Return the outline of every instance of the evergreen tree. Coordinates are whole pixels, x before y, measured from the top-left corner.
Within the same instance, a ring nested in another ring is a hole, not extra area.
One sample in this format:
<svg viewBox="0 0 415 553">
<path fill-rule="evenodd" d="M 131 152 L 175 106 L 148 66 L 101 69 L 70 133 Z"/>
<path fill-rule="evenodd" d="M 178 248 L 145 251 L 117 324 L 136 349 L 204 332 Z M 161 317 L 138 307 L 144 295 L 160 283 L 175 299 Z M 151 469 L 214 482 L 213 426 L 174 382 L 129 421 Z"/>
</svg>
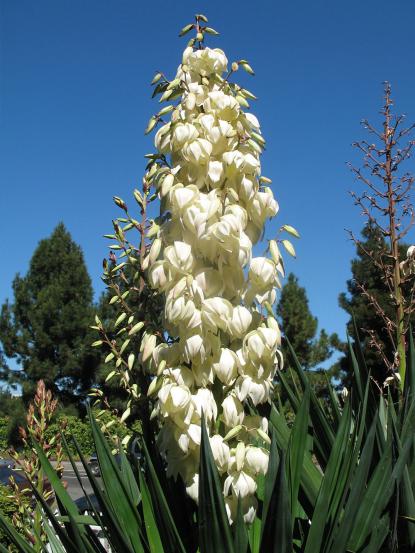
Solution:
<svg viewBox="0 0 415 553">
<path fill-rule="evenodd" d="M 281 297 L 277 309 L 277 313 L 281 322 L 283 332 L 290 342 L 302 366 L 306 369 L 311 369 L 315 368 L 330 357 L 334 348 L 338 342 L 337 334 L 328 335 L 325 330 L 321 330 L 317 338 L 318 319 L 311 314 L 305 289 L 299 285 L 298 279 L 294 274 L 290 273 L 281 293 Z M 287 346 L 283 344 L 283 351 L 285 359 L 289 359 L 289 354 Z"/>
<path fill-rule="evenodd" d="M 362 240 L 356 244 L 356 251 L 357 257 L 352 260 L 351 265 L 352 278 L 347 281 L 347 293 L 341 293 L 339 297 L 339 304 L 350 316 L 347 326 L 348 333 L 352 338 L 356 339 L 353 322 L 354 315 L 361 343 L 364 349 L 366 362 L 372 376 L 381 386 L 389 373 L 382 356 L 389 360 L 393 359 L 394 353 L 384 320 L 380 317 L 374 306 L 374 300 L 391 320 L 394 314 L 394 305 L 391 299 L 391 293 L 385 281 L 385 271 L 381 269 L 380 264 L 386 265 L 391 262 L 387 255 L 388 248 L 383 235 L 377 226 L 367 224 L 362 231 Z M 339 359 L 338 367 L 342 379 L 345 385 L 349 386 L 351 369 L 347 354 Z M 401 259 L 405 258 L 407 245 L 399 244 Z M 341 344 L 340 349 L 347 352 L 346 344 Z"/>
<path fill-rule="evenodd" d="M 52 390 L 54 395 L 60 399 L 63 405 L 79 405 L 94 382 L 96 369 L 101 355 L 90 347 L 93 338 L 89 326 L 93 320 L 93 292 L 90 278 L 87 271 L 81 249 L 72 239 L 64 225 L 60 223 L 49 238 L 41 240 L 32 257 L 26 276 L 16 275 L 13 284 L 14 303 L 7 301 L 2 306 L 0 317 L 0 338 L 5 356 L 16 361 L 21 370 L 17 371 L 8 367 L 7 376 L 10 383 L 17 381 L 21 384 L 25 403 L 32 399 L 37 381 L 43 379 L 47 388 Z"/>
</svg>

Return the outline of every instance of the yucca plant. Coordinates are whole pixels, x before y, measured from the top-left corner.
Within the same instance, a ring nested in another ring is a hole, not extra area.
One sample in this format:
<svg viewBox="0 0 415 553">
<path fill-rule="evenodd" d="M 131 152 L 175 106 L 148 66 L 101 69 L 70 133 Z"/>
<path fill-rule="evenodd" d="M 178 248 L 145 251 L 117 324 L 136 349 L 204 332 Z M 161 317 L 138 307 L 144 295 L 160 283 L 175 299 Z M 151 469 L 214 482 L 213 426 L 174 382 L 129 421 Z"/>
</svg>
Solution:
<svg viewBox="0 0 415 553">
<path fill-rule="evenodd" d="M 300 387 L 293 385 L 294 381 L 281 374 L 280 383 L 288 396 L 292 408 L 298 416 L 303 401 L 310 396 L 310 427 L 313 443 L 312 449 L 316 463 L 324 475 L 322 482 L 326 481 L 333 468 L 333 457 L 337 457 L 337 475 L 332 483 L 331 490 L 320 488 L 315 515 L 308 511 L 311 522 L 310 534 L 313 533 L 314 516 L 324 515 L 326 527 L 321 531 L 315 551 L 343 551 L 342 546 L 347 543 L 346 551 L 413 551 L 415 534 L 414 517 L 415 512 L 414 491 L 414 417 L 415 353 L 412 335 L 409 332 L 409 347 L 403 395 L 397 390 L 382 391 L 368 373 L 359 339 L 353 346 L 349 341 L 349 358 L 354 377 L 352 387 L 343 408 L 331 384 L 327 383 L 329 395 L 329 404 L 319 401 L 309 387 L 308 382 L 292 350 L 292 367 L 300 383 Z M 281 409 L 274 406 L 271 413 L 271 420 L 277 430 L 277 440 L 280 447 L 287 443 L 289 431 Z M 343 443 L 338 441 L 347 417 L 349 434 L 345 435 Z M 370 540 L 377 544 L 369 547 Z M 355 336 L 359 331 L 355 326 Z"/>
<path fill-rule="evenodd" d="M 113 553 L 376 553 L 382 551 L 411 551 L 415 542 L 413 480 L 415 474 L 412 427 L 414 416 L 415 353 L 411 339 L 404 391 L 384 397 L 369 376 L 359 344 L 350 347 L 350 361 L 355 375 L 353 387 L 342 403 L 328 382 L 329 405 L 320 404 L 292 350 L 293 382 L 282 372 L 281 335 L 275 315 L 276 290 L 285 271 L 279 244 L 294 256 L 294 247 L 288 239 L 273 238 L 268 245 L 271 257 L 253 257 L 253 246 L 262 236 L 266 219 L 275 216 L 279 208 L 268 185 L 272 181 L 261 174 L 260 155 L 265 145 L 257 118 L 244 110 L 256 96 L 228 79 L 239 69 L 254 73 L 246 60 L 233 61 L 228 72 L 225 52 L 204 47 L 205 34 L 216 34 L 201 13 L 180 34 L 197 31 L 185 50 L 175 78 L 170 81 L 159 72 L 152 81 L 161 101 L 171 102 L 150 119 L 147 133 L 163 122 L 155 137 L 157 153 L 149 154 L 142 192 L 134 191 L 143 219 L 134 220 L 122 198 L 114 198 L 126 216 L 115 221 L 112 250 L 119 251 L 119 260 L 113 252 L 103 272 L 117 313 L 109 334 L 98 317 L 95 326 L 100 338 L 93 344 L 107 348 L 106 363 L 115 363 L 106 380 L 117 379 L 128 395 L 128 404 L 120 419 L 126 422 L 134 411 L 141 413 L 142 435 L 129 437 L 117 446 L 122 460 L 119 467 L 112 454 L 114 443 L 105 437 L 90 412 L 90 424 L 103 480 L 98 480 L 91 472 L 78 444 L 71 435 L 61 439 L 82 486 L 67 440 L 73 442 L 96 497 L 98 507 L 85 493 L 89 514 L 80 513 L 38 442 L 31 443 L 44 473 L 52 485 L 56 499 L 55 511 L 33 485 L 38 517 L 32 532 L 47 535 L 43 550 L 54 553 L 102 553 L 109 547 Z M 296 416 L 289 425 L 280 402 L 271 403 L 273 383 L 278 378 Z M 31 545 L 0 515 L 0 525 L 19 552 L 34 551 Z M 150 222 L 147 218 L 148 203 L 160 198 L 160 217 Z M 141 234 L 138 247 L 126 239 L 126 233 L 134 228 Z M 298 232 L 288 224 L 279 229 L 298 238 Z"/>
<path fill-rule="evenodd" d="M 121 465 L 117 465 L 112 454 L 112 447 L 91 415 L 90 422 L 102 475 L 102 482 L 92 475 L 79 447 L 75 445 L 100 506 L 99 510 L 90 502 L 90 516 L 80 513 L 39 445 L 33 443 L 45 474 L 55 490 L 58 515 L 39 494 L 38 501 L 43 509 L 44 528 L 49 540 L 47 550 L 54 553 L 99 552 L 106 550 L 90 528 L 99 526 L 112 552 L 199 552 L 204 553 L 228 552 L 323 553 L 398 551 L 411 551 L 413 510 L 413 432 L 414 405 L 411 384 L 415 370 L 414 343 L 410 340 L 406 393 L 401 409 L 390 398 L 376 397 L 371 388 L 370 378 L 364 376 L 364 360 L 361 351 L 350 350 L 356 382 L 343 407 L 330 387 L 332 401 L 329 414 L 317 399 L 300 366 L 292 363 L 301 383 L 301 390 L 295 390 L 282 377 L 297 415 L 291 429 L 276 404 L 272 406 L 270 416 L 272 436 L 269 469 L 265 477 L 260 478 L 258 489 L 259 507 L 253 523 L 248 525 L 243 522 L 241 504 L 235 522 L 230 526 L 225 507 L 221 482 L 212 454 L 206 428 L 203 423 L 200 460 L 199 507 L 188 497 L 180 480 L 175 481 L 166 477 L 164 463 L 158 452 L 149 425 L 144 439 L 138 436 L 132 443 L 128 456 L 121 451 Z M 1 516 L 1 526 L 20 552 L 32 551 L 32 546 Z"/>
</svg>

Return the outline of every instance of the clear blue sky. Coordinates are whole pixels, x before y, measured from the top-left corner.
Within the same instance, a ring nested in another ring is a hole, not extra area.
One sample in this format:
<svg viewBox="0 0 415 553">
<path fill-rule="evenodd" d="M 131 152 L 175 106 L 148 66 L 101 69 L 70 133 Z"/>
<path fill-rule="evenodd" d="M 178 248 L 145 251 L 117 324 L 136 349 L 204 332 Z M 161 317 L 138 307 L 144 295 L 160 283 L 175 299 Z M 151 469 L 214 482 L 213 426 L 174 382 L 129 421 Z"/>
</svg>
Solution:
<svg viewBox="0 0 415 553">
<path fill-rule="evenodd" d="M 252 110 L 260 119 L 269 147 L 263 158 L 263 173 L 273 178 L 274 191 L 281 208 L 275 226 L 268 226 L 268 237 L 278 224 L 289 223 L 298 228 L 303 238 L 296 244 L 299 259 L 289 264 L 307 289 L 312 310 L 326 330 L 344 335 L 345 316 L 336 303 L 350 273 L 350 260 L 354 252 L 344 228 L 360 229 L 363 222 L 347 191 L 357 187 L 344 162 L 355 159 L 350 143 L 364 135 L 358 121 L 365 117 L 376 119 L 382 96 L 382 81 L 388 79 L 392 83 L 398 109 L 415 120 L 415 78 L 414 69 L 415 5 L 413 0 L 284 1 L 209 1 L 146 2 L 138 0 L 68 0 L 1 0 L 0 7 L 0 229 L 2 252 L 0 264 L 0 302 L 10 296 L 12 280 L 16 272 L 24 273 L 38 240 L 49 235 L 61 219 L 82 248 L 96 293 L 102 290 L 100 278 L 102 258 L 107 254 L 103 234 L 111 231 L 111 219 L 119 213 L 110 199 L 115 193 L 131 203 L 131 190 L 140 183 L 144 165 L 143 155 L 152 150 L 152 140 L 142 132 L 158 104 L 151 100 L 149 84 L 156 68 L 173 75 L 186 41 L 177 37 L 179 29 L 191 20 L 195 12 L 204 12 L 221 35 L 209 43 L 224 49 L 230 59 L 247 58 L 256 71 L 255 78 L 238 75 L 260 99 Z"/>
</svg>

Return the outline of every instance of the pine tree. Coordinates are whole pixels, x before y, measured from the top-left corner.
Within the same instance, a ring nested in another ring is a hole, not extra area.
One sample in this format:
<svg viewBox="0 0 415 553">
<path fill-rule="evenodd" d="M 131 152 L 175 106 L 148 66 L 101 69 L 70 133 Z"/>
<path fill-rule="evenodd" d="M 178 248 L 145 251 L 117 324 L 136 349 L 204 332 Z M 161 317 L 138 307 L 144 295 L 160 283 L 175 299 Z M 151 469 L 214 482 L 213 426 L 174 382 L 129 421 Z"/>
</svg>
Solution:
<svg viewBox="0 0 415 553">
<path fill-rule="evenodd" d="M 290 273 L 286 283 L 282 289 L 280 301 L 277 308 L 277 313 L 280 319 L 282 328 L 286 337 L 288 338 L 302 366 L 306 369 L 311 369 L 315 368 L 330 357 L 334 348 L 338 341 L 337 335 L 328 335 L 325 330 L 321 330 L 317 338 L 318 319 L 311 314 L 305 289 L 299 285 L 298 279 L 294 274 Z M 284 358 L 290 359 L 286 344 L 283 348 Z"/>
<path fill-rule="evenodd" d="M 375 225 L 367 224 L 361 232 L 362 240 L 356 243 L 356 253 L 357 257 L 352 260 L 351 265 L 352 278 L 347 281 L 347 293 L 341 293 L 339 297 L 339 304 L 350 316 L 347 326 L 348 334 L 356 340 L 353 322 L 353 315 L 355 320 L 361 343 L 365 352 L 365 359 L 372 376 L 381 387 L 388 374 L 388 364 L 384 362 L 384 358 L 391 361 L 395 353 L 388 335 L 389 331 L 374 304 L 374 300 L 388 318 L 392 319 L 394 314 L 394 305 L 391 301 L 390 292 L 384 277 L 385 271 L 381 269 L 380 264 L 392 264 L 387 254 L 388 248 L 382 233 Z M 348 386 L 351 378 L 350 367 L 347 354 L 339 360 L 340 375 L 345 385 Z M 405 257 L 407 245 L 401 243 L 399 247 L 401 259 Z M 346 343 L 341 345 L 340 349 L 347 351 Z M 409 297 L 408 290 L 405 295 Z"/>
<path fill-rule="evenodd" d="M 74 242 L 64 225 L 60 223 L 49 238 L 41 240 L 32 257 L 27 275 L 21 277 L 18 273 L 13 282 L 14 303 L 7 301 L 2 306 L 0 317 L 0 338 L 5 356 L 16 361 L 21 370 L 17 371 L 8 367 L 7 374 L 9 383 L 18 380 L 22 386 L 23 398 L 26 403 L 33 397 L 37 381 L 43 379 L 47 387 L 65 405 L 79 405 L 94 382 L 96 368 L 100 360 L 100 355 L 89 346 L 93 339 L 89 326 L 93 320 L 93 292 L 90 278 L 86 268 L 81 248 Z"/>
</svg>

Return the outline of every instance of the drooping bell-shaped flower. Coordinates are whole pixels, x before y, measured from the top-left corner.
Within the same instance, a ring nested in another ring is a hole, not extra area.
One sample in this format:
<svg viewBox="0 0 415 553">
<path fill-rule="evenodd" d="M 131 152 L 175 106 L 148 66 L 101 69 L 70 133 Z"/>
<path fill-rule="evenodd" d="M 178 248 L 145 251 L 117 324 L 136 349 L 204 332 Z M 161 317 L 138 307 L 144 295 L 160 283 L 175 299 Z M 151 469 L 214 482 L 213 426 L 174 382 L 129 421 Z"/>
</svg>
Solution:
<svg viewBox="0 0 415 553">
<path fill-rule="evenodd" d="M 226 506 L 230 519 L 234 520 L 237 498 L 241 497 L 245 520 L 252 521 L 256 510 L 256 477 L 268 470 L 268 427 L 266 419 L 247 414 L 246 404 L 248 400 L 254 405 L 269 401 L 275 372 L 283 364 L 280 349 L 281 339 L 277 321 L 270 314 L 279 282 L 277 270 L 281 272 L 282 262 L 275 240 L 270 248 L 273 258 L 253 256 L 253 247 L 263 234 L 265 221 L 276 214 L 279 208 L 271 189 L 263 184 L 271 182 L 261 175 L 260 155 L 264 142 L 257 117 L 243 109 L 252 95 L 228 80 L 239 64 L 232 64 L 232 71 L 228 74 L 228 60 L 222 50 L 207 48 L 193 41 L 185 50 L 175 78 L 164 87 L 163 99 L 173 97 L 178 100 L 164 112 L 171 112 L 171 119 L 156 132 L 155 143 L 157 150 L 147 177 L 156 188 L 162 202 L 158 231 L 153 240 L 159 240 L 148 256 L 148 271 L 150 284 L 164 296 L 166 343 L 157 346 L 149 342 L 152 349 L 147 365 L 157 381 L 151 389 L 158 389 L 156 410 L 162 425 L 158 443 L 167 461 L 169 474 L 182 476 L 190 497 L 198 498 L 198 461 L 202 412 L 205 418 L 213 455 L 223 482 Z"/>
</svg>

